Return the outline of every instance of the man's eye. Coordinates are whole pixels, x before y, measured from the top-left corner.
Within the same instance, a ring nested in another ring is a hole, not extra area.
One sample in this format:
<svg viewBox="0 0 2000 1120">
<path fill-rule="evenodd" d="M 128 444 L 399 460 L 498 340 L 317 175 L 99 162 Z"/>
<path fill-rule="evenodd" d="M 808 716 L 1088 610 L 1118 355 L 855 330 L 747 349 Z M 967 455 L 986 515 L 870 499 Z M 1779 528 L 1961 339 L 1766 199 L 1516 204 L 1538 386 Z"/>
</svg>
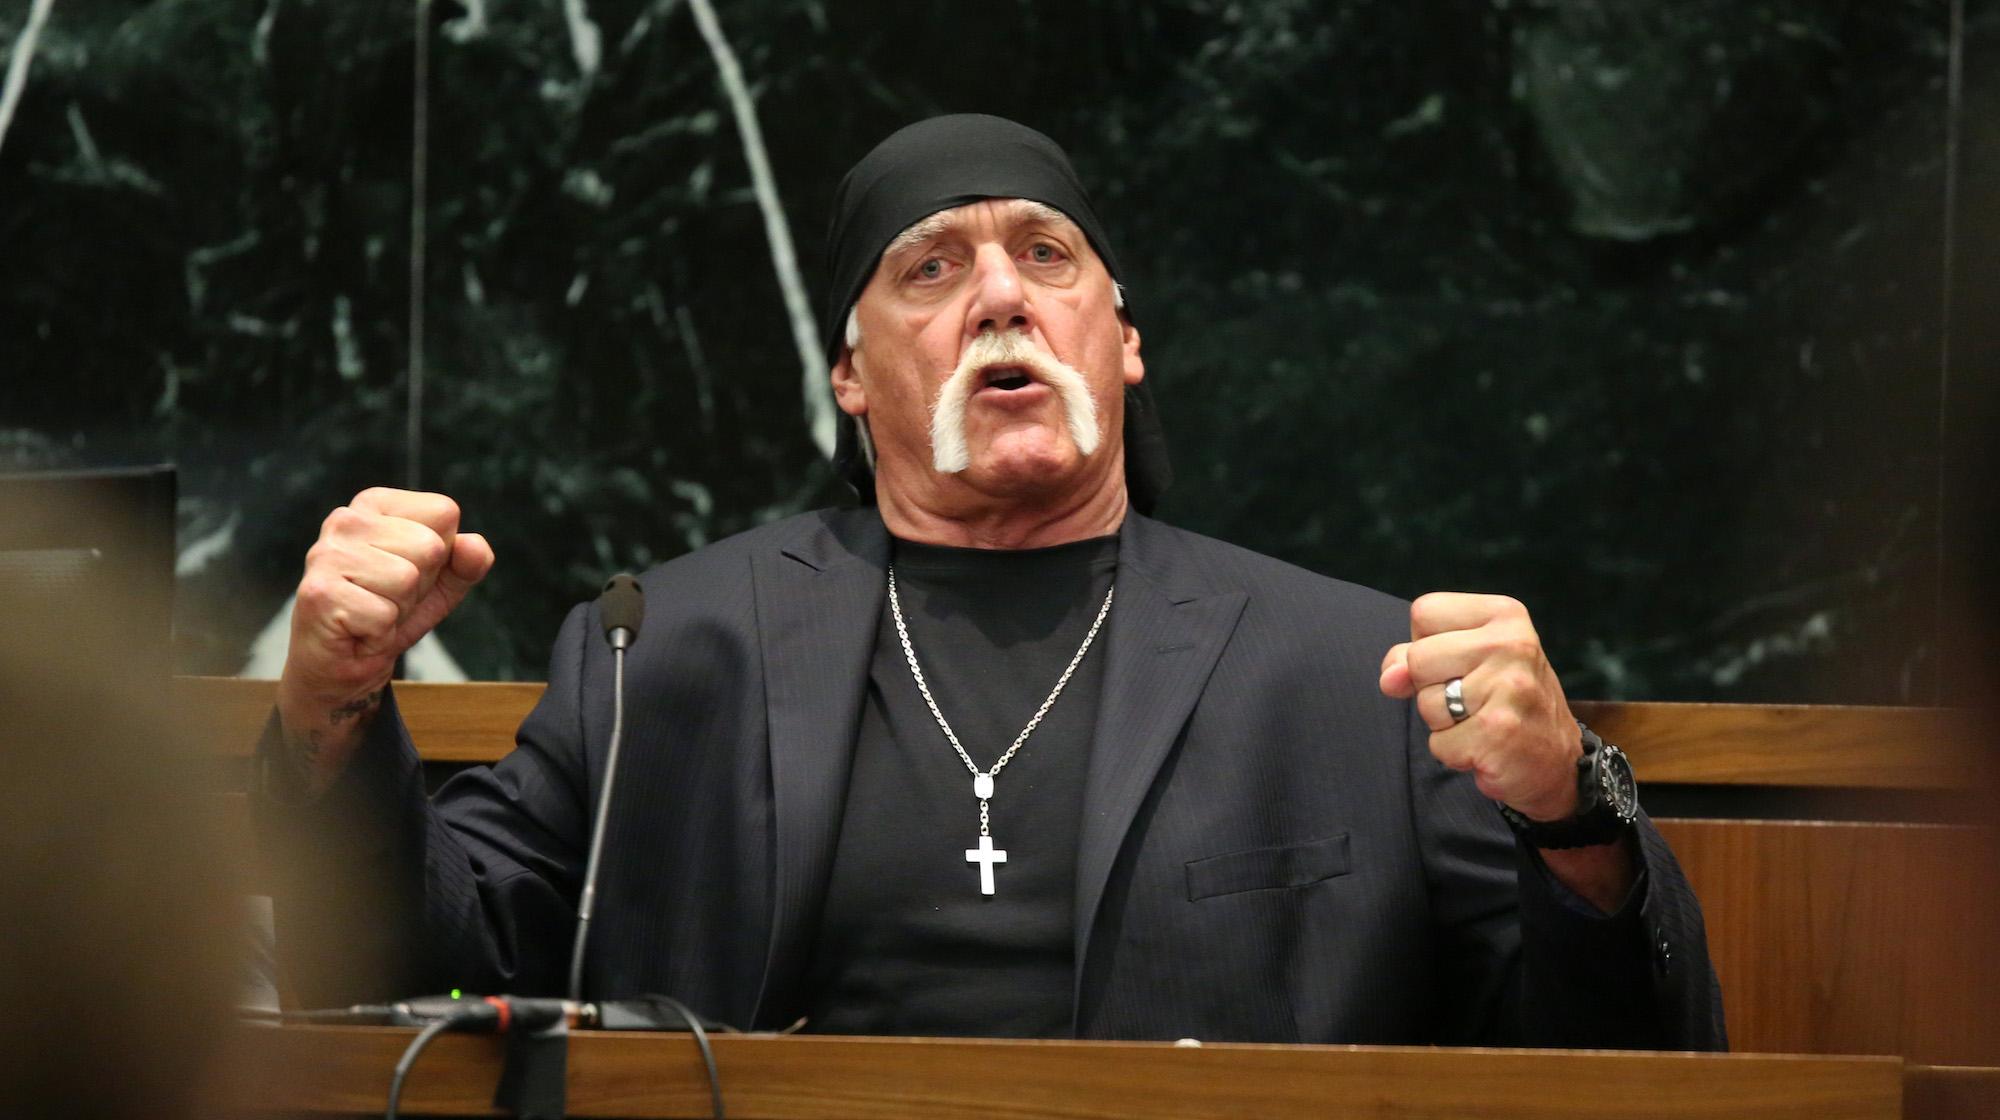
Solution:
<svg viewBox="0 0 2000 1120">
<path fill-rule="evenodd" d="M 1031 248 L 1030 253 L 1031 259 L 1037 263 L 1054 263 L 1059 257 L 1058 251 L 1052 246 L 1046 243 L 1038 243 Z"/>
<path fill-rule="evenodd" d="M 926 279 L 935 279 L 941 276 L 943 272 L 944 262 L 938 258 L 928 258 L 918 266 L 917 274 Z"/>
</svg>

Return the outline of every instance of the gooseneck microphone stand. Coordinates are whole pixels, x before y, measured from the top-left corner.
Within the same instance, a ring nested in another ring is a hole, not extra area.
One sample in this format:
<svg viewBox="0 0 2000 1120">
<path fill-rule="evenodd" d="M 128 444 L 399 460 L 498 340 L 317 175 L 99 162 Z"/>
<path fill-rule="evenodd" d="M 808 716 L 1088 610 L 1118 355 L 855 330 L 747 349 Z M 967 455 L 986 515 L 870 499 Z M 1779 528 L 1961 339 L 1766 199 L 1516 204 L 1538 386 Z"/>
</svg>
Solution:
<svg viewBox="0 0 2000 1120">
<path fill-rule="evenodd" d="M 625 664 L 627 649 L 637 635 L 643 616 L 644 602 L 642 589 L 632 575 L 621 573 L 610 578 L 598 600 L 605 635 L 614 655 L 613 721 L 606 758 L 604 778 L 594 819 L 568 976 L 567 997 L 571 1002 L 581 1002 L 583 968 L 616 774 L 623 729 Z"/>
<path fill-rule="evenodd" d="M 559 1120 L 564 1115 L 568 1028 L 573 1025 L 615 1030 L 665 1030 L 684 1024 L 699 1045 L 709 1079 L 714 1116 L 724 1117 L 719 1080 L 704 1020 L 680 1001 L 664 996 L 591 1003 L 582 1002 L 582 977 L 623 733 L 625 654 L 638 637 L 644 614 L 643 592 L 634 576 L 622 573 L 609 579 L 597 601 L 599 616 L 614 659 L 613 717 L 602 785 L 595 810 L 564 999 L 453 994 L 377 1005 L 278 1014 L 280 1020 L 296 1022 L 374 1022 L 423 1027 L 397 1063 L 389 1090 L 386 1117 L 396 1120 L 403 1084 L 420 1053 L 440 1035 L 452 1031 L 498 1033 L 508 1035 L 506 1064 L 493 1101 L 496 1107 L 529 1120 Z"/>
</svg>

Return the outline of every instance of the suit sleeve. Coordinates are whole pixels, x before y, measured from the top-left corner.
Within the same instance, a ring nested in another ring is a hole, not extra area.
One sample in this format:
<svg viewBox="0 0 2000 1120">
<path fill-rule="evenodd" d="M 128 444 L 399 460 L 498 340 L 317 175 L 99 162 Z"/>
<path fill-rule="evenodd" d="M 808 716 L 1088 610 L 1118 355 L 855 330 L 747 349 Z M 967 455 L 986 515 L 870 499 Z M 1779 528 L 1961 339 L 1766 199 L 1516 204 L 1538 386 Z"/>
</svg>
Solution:
<svg viewBox="0 0 2000 1120">
<path fill-rule="evenodd" d="M 1642 814 L 1636 829 L 1642 871 L 1624 906 L 1611 915 L 1600 914 L 1557 882 L 1531 847 L 1518 844 L 1496 810 L 1469 778 L 1439 764 L 1428 749 L 1428 730 L 1412 709 L 1407 716 L 1412 805 L 1438 937 L 1434 1015 L 1441 1043 L 1596 1048 L 1718 1050 L 1727 1048 L 1719 990 L 1709 962 L 1700 906 L 1665 841 Z"/>
<path fill-rule="evenodd" d="M 587 778 L 581 680 L 589 607 L 579 605 L 567 617 L 554 647 L 547 690 L 517 733 L 516 749 L 496 765 L 465 771 L 427 798 L 422 765 L 390 693 L 348 768 L 323 796 L 308 805 L 288 800 L 272 780 L 253 781 L 252 817 L 271 877 L 280 957 L 293 992 L 304 1006 L 339 1006 L 450 990 L 559 995 L 563 984 L 588 838 Z M 274 712 L 259 747 L 259 772 L 273 774 L 281 744 Z"/>
</svg>

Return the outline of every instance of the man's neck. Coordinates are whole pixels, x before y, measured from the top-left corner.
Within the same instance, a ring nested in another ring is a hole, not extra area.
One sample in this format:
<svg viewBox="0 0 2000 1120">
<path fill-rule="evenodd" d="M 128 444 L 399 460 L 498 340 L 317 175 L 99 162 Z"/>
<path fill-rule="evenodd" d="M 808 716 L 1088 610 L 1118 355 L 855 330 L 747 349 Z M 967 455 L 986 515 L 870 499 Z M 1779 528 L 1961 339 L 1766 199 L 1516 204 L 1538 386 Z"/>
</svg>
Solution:
<svg viewBox="0 0 2000 1120">
<path fill-rule="evenodd" d="M 891 534 L 900 540 L 951 547 L 990 549 L 1026 549 L 1047 547 L 1117 534 L 1129 507 L 1121 474 L 1116 485 L 1096 489 L 1064 503 L 1048 504 L 996 501 L 947 512 L 932 509 L 878 480 L 877 495 L 880 513 Z"/>
</svg>

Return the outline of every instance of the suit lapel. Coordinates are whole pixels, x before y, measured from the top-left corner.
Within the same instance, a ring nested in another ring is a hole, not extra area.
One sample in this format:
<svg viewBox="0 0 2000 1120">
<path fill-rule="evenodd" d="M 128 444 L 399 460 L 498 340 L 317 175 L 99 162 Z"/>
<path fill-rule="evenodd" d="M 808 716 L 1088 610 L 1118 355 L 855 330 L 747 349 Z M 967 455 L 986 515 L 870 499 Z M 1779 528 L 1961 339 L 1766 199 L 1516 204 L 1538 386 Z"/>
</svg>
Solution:
<svg viewBox="0 0 2000 1120">
<path fill-rule="evenodd" d="M 813 920 L 823 904 L 836 847 L 862 700 L 884 598 L 889 536 L 872 510 L 842 513 L 814 522 L 793 541 L 752 556 L 767 705 L 774 841 L 771 939 L 753 1023 L 790 1012 L 784 1003 L 795 989 L 809 954 Z"/>
<path fill-rule="evenodd" d="M 1248 595 L 1240 590 L 1215 588 L 1180 560 L 1181 553 L 1168 528 L 1135 513 L 1128 515 L 1121 536 L 1115 606 L 1107 623 L 1107 658 L 1087 780 L 1077 868 L 1074 949 L 1079 992 L 1093 926 L 1110 875 L 1131 824 L 1239 620 Z"/>
</svg>

